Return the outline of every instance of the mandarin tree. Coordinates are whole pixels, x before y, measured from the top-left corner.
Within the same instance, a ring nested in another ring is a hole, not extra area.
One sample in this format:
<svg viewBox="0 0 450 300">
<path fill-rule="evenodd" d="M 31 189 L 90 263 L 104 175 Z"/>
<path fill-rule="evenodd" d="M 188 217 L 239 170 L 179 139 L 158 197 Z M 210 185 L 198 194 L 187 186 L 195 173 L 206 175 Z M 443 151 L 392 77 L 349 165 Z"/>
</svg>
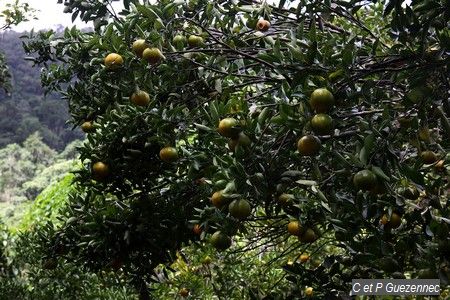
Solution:
<svg viewBox="0 0 450 300">
<path fill-rule="evenodd" d="M 185 243 L 200 239 L 225 252 L 275 249 L 283 245 L 276 260 L 280 263 L 289 254 L 307 252 L 322 260 L 307 265 L 293 262 L 284 266 L 292 285 L 292 297 L 332 298 L 348 293 L 351 278 L 420 276 L 424 272 L 440 279 L 443 286 L 449 283 L 449 193 L 448 184 L 450 127 L 449 84 L 449 47 L 450 41 L 448 1 L 389 1 L 385 4 L 379 1 L 280 1 L 275 5 L 261 1 L 161 1 L 144 5 L 137 1 L 124 1 L 125 8 L 119 16 L 109 9 L 109 3 L 96 2 L 87 6 L 74 0 L 65 4 L 74 15 L 95 23 L 95 31 L 87 33 L 68 28 L 60 38 L 49 33 L 32 36 L 26 49 L 39 54 L 35 61 L 42 64 L 49 59 L 60 64 L 44 64 L 43 83 L 49 90 L 61 92 L 69 103 L 72 123 L 77 127 L 88 120 L 96 123 L 80 152 L 85 168 L 77 173 L 77 193 L 71 196 L 66 223 L 53 237 L 54 247 L 63 247 L 66 258 L 84 262 L 87 267 L 96 270 L 116 265 L 124 271 L 139 290 L 142 299 L 147 299 L 152 270 L 159 264 L 171 261 L 175 252 Z M 130 104 L 130 95 L 141 90 L 149 94 L 143 106 Z M 108 176 L 97 177 L 94 166 L 100 162 L 108 167 Z M 165 159 L 159 155 L 169 144 L 174 159 Z M 136 49 L 136 41 L 149 47 L 142 51 L 144 60 Z M 193 232 L 194 223 L 203 228 L 200 237 Z M 299 140 L 309 135 L 307 150 Z M 416 198 L 405 196 L 409 189 L 418 193 Z M 246 137 L 244 147 L 237 146 L 243 133 Z"/>
</svg>

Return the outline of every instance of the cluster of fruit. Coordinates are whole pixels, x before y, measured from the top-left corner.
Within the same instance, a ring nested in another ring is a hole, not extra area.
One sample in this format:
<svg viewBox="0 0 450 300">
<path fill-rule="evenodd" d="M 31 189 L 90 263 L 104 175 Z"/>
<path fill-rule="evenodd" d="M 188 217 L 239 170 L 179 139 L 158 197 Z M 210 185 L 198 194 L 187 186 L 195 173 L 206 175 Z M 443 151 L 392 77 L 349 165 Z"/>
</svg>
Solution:
<svg viewBox="0 0 450 300">
<path fill-rule="evenodd" d="M 143 59 L 152 65 L 161 62 L 165 57 L 160 49 L 155 47 L 150 47 L 144 39 L 137 39 L 132 45 L 132 49 L 136 56 Z M 124 59 L 120 54 L 114 53 L 109 53 L 104 60 L 104 64 L 107 70 L 114 71 L 120 69 L 124 63 Z M 187 40 L 183 35 L 176 35 L 173 40 L 174 45 L 183 45 L 187 42 L 190 47 L 200 47 L 204 42 L 202 36 L 190 35 Z M 148 105 L 151 99 L 149 93 L 138 88 L 130 97 L 130 102 L 135 105 L 144 107 Z M 95 162 L 92 167 L 93 178 L 97 180 L 103 180 L 109 176 L 110 172 L 108 164 L 104 162 Z M 178 152 L 175 147 L 167 146 L 160 150 L 159 156 L 161 160 L 168 163 L 172 163 L 178 160 Z M 87 120 L 81 125 L 81 129 L 86 133 L 91 133 L 95 131 L 95 126 L 93 121 Z"/>
</svg>

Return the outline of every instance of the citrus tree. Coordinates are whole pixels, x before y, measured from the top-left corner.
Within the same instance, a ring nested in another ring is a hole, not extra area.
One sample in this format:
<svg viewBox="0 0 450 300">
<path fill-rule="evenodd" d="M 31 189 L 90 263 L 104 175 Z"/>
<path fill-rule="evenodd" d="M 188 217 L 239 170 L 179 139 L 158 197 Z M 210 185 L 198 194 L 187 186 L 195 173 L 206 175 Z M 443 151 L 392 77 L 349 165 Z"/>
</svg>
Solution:
<svg viewBox="0 0 450 300">
<path fill-rule="evenodd" d="M 286 264 L 287 279 L 293 283 L 290 297 L 338 297 L 348 293 L 351 278 L 389 277 L 440 278 L 443 287 L 448 286 L 449 274 L 449 118 L 449 49 L 450 39 L 448 1 L 356 1 L 280 1 L 275 4 L 256 1 L 158 1 L 154 4 L 123 0 L 124 10 L 117 15 L 107 1 L 67 1 L 65 11 L 95 24 L 94 32 L 82 32 L 73 27 L 58 37 L 52 31 L 33 34 L 24 49 L 35 54 L 35 63 L 45 66 L 41 81 L 48 90 L 60 92 L 69 104 L 72 124 L 85 130 L 87 138 L 79 153 L 85 167 L 76 174 L 76 192 L 71 195 L 64 225 L 55 232 L 49 232 L 48 255 L 75 261 L 94 271 L 110 268 L 123 271 L 139 292 L 141 299 L 148 299 L 153 270 L 160 264 L 174 261 L 177 249 L 192 241 L 210 242 L 218 251 L 280 250 L 274 260 L 280 263 L 289 255 L 298 254 L 300 261 Z M 305 263 L 310 255 L 321 259 L 317 264 L 303 264 L 301 254 Z"/>
</svg>

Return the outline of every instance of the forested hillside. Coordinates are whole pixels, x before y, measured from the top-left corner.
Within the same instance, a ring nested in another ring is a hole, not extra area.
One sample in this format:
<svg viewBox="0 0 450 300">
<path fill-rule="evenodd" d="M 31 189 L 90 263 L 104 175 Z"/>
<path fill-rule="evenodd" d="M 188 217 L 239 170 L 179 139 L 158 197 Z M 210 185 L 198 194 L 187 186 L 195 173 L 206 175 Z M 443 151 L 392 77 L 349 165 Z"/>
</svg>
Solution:
<svg viewBox="0 0 450 300">
<path fill-rule="evenodd" d="M 11 76 L 12 89 L 10 95 L 2 90 L 0 92 L 0 148 L 9 144 L 22 142 L 32 133 L 39 131 L 45 143 L 55 150 L 62 150 L 67 143 L 82 136 L 79 130 L 72 131 L 69 125 L 64 124 L 68 117 L 67 107 L 67 103 L 59 98 L 59 96 L 50 94 L 45 97 L 40 82 L 40 72 L 39 68 L 32 68 L 32 63 L 24 59 L 26 56 L 23 49 L 20 37 L 25 34 L 12 31 L 9 31 L 0 33 L 0 52 L 4 53 L 10 70 Z"/>
<path fill-rule="evenodd" d="M 40 134 L 37 132 L 28 137 L 23 143 L 16 143 L 10 144 L 0 150 L 0 219 L 2 219 L 9 225 L 19 222 L 25 208 L 47 187 L 54 183 L 59 181 L 75 168 L 76 164 L 76 146 L 80 144 L 79 140 L 69 144 L 64 151 L 58 153 L 43 142 Z"/>
</svg>

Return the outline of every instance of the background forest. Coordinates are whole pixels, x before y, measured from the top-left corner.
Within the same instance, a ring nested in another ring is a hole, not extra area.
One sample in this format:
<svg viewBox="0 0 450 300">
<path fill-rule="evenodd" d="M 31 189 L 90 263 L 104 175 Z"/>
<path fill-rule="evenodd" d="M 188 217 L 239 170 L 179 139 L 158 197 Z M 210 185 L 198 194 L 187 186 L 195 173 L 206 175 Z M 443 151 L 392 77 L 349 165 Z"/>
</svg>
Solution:
<svg viewBox="0 0 450 300">
<path fill-rule="evenodd" d="M 11 225 L 19 220 L 26 207 L 33 201 L 42 190 L 52 183 L 57 182 L 73 168 L 73 160 L 76 156 L 76 144 L 81 143 L 75 140 L 82 137 L 81 131 L 77 129 L 73 130 L 66 123 L 68 116 L 67 103 L 55 94 L 44 95 L 40 79 L 40 69 L 32 67 L 32 63 L 26 59 L 21 37 L 27 34 L 10 30 L 0 32 L 0 52 L 4 58 L 9 70 L 9 90 L 0 89 L 0 219 Z"/>
<path fill-rule="evenodd" d="M 32 67 L 32 62 L 25 60 L 26 56 L 22 44 L 20 37 L 26 34 L 12 31 L 0 32 L 0 53 L 3 52 L 10 70 L 12 87 L 10 93 L 0 89 L 0 147 L 15 143 L 21 143 L 32 134 L 38 131 L 42 138 L 43 142 L 51 148 L 57 151 L 62 151 L 68 143 L 81 136 L 80 130 L 70 130 L 70 128 L 66 123 L 68 116 L 67 103 L 60 99 L 60 95 L 52 94 L 44 95 L 40 80 L 40 69 Z"/>
</svg>

